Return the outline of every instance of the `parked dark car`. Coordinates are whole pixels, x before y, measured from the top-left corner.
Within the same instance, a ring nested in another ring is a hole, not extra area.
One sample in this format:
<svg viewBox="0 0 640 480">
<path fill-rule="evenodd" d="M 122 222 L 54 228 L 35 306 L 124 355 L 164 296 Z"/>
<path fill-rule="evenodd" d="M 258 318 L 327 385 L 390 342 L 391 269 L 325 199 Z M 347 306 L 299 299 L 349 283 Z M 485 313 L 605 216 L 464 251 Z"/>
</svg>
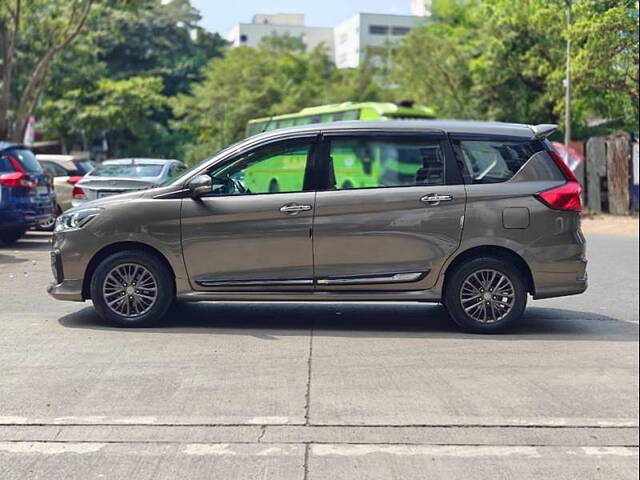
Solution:
<svg viewBox="0 0 640 480">
<path fill-rule="evenodd" d="M 161 319 L 174 301 L 406 301 L 443 302 L 454 321 L 468 331 L 493 333 L 520 319 L 530 294 L 534 299 L 579 294 L 587 288 L 585 241 L 580 228 L 580 185 L 546 139 L 557 126 L 471 122 L 398 120 L 383 122 L 341 122 L 277 130 L 252 137 L 217 154 L 160 187 L 95 200 L 58 217 L 52 245 L 52 263 L 55 280 L 48 290 L 57 299 L 82 301 L 90 298 L 101 317 L 125 326 L 149 325 Z M 344 181 L 348 171 L 334 164 L 347 165 L 373 176 L 362 188 Z M 279 192 L 272 192 L 268 178 L 281 178 Z"/>
<path fill-rule="evenodd" d="M 29 227 L 48 220 L 54 215 L 55 195 L 52 185 L 52 178 L 45 174 L 41 166 L 31 151 L 21 144 L 14 143 L 0 142 L 0 244 L 10 244 L 19 239 Z"/>
</svg>

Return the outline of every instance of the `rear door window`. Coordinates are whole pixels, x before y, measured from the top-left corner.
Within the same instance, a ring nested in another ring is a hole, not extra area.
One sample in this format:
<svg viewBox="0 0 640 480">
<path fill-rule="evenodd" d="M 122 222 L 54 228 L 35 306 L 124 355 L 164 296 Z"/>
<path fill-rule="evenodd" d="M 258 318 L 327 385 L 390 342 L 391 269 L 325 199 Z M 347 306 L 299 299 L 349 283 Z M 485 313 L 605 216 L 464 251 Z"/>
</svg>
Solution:
<svg viewBox="0 0 640 480">
<path fill-rule="evenodd" d="M 408 186 L 437 186 L 446 184 L 446 164 L 442 141 L 436 138 L 383 138 L 376 136 L 365 136 L 361 137 L 331 138 L 330 151 L 327 167 L 328 171 L 322 176 L 327 177 L 328 189 L 344 190 L 358 188 L 403 187 Z"/>
<path fill-rule="evenodd" d="M 536 141 L 504 140 L 463 140 L 454 140 L 454 149 L 463 166 L 467 183 L 480 184 L 500 183 L 511 179 L 536 152 L 543 150 L 541 143 Z"/>
</svg>

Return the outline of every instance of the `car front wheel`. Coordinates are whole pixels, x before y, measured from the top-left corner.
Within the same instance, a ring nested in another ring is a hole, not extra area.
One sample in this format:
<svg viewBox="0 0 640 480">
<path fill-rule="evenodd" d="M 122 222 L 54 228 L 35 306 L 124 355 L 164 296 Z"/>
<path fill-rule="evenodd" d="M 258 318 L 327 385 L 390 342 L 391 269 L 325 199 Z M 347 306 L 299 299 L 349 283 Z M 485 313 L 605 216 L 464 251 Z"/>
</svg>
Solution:
<svg viewBox="0 0 640 480">
<path fill-rule="evenodd" d="M 526 284 L 520 271 L 509 263 L 499 258 L 487 257 L 480 257 L 469 261 L 459 266 L 447 275 L 444 299 L 444 303 L 453 320 L 464 330 L 476 333 L 497 333 L 504 330 L 522 317 L 527 302 L 527 291 Z"/>
<path fill-rule="evenodd" d="M 92 301 L 97 312 L 105 320 L 126 327 L 136 327 L 151 326 L 162 319 L 172 304 L 175 296 L 173 279 L 166 265 L 154 255 L 143 251 L 125 251 L 113 254 L 102 261 L 92 275 L 90 287 Z"/>
</svg>

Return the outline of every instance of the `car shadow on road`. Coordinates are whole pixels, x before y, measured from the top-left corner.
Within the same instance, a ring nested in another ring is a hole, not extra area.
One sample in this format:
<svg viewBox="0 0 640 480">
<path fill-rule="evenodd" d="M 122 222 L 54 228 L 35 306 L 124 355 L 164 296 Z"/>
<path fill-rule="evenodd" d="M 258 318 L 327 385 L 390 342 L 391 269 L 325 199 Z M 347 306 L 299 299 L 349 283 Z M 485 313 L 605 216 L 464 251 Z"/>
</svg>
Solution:
<svg viewBox="0 0 640 480">
<path fill-rule="evenodd" d="M 202 302 L 190 304 L 178 304 L 174 306 L 162 323 L 154 328 L 122 329 L 102 321 L 90 306 L 59 319 L 60 325 L 70 328 L 109 330 L 134 334 L 138 332 L 173 333 L 209 333 L 221 335 L 247 335 L 274 341 L 283 336 L 308 335 L 312 328 L 315 336 L 340 337 L 452 338 L 489 338 L 497 340 L 572 340 L 637 341 L 639 330 L 637 324 L 594 313 L 554 308 L 528 307 L 522 321 L 504 334 L 487 337 L 461 332 L 451 320 L 443 306 L 431 304 L 347 303 L 291 303 L 287 302 L 225 303 Z"/>
<path fill-rule="evenodd" d="M 51 234 L 47 232 L 27 232 L 26 234 L 14 243 L 7 245 L 0 245 L 0 263 L 19 263 L 17 262 L 11 262 L 10 258 L 16 258 L 6 254 L 21 253 L 31 251 L 46 251 L 51 249 Z"/>
</svg>

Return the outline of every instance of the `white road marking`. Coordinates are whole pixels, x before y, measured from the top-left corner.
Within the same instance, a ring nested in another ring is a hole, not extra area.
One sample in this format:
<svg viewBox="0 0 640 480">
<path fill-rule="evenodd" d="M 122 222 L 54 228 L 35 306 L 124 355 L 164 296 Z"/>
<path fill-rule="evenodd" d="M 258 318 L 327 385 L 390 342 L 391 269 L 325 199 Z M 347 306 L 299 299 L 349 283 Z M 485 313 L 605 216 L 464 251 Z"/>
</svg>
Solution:
<svg viewBox="0 0 640 480">
<path fill-rule="evenodd" d="M 97 452 L 103 448 L 106 444 L 102 443 L 69 443 L 35 442 L 0 442 L 0 452 L 19 453 L 25 454 L 34 453 L 48 455 L 55 455 L 71 453 L 76 454 L 84 454 Z"/>
<path fill-rule="evenodd" d="M 524 456 L 534 458 L 539 458 L 540 454 L 537 447 L 521 446 L 443 446 L 421 445 L 330 445 L 312 445 L 312 454 L 319 456 L 362 456 L 370 454 L 387 454 L 403 456 L 415 456 L 419 455 L 430 456 L 465 457 L 510 456 Z"/>
</svg>

